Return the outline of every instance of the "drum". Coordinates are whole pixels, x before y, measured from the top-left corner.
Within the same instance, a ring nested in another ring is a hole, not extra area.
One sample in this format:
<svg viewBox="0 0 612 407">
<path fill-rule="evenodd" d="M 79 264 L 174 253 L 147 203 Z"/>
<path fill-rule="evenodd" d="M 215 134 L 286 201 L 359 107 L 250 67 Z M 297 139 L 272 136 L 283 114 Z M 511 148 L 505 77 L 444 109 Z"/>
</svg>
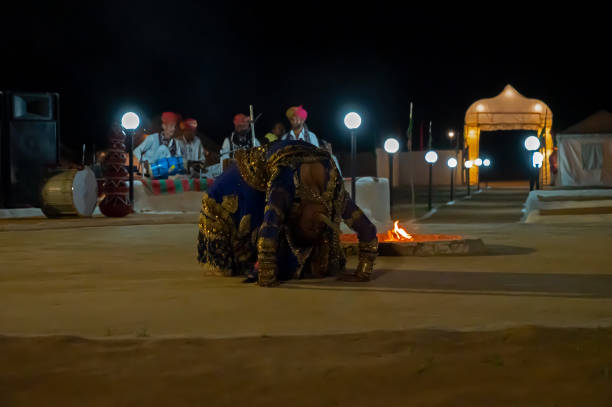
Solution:
<svg viewBox="0 0 612 407">
<path fill-rule="evenodd" d="M 91 217 L 94 211 L 97 203 L 97 184 L 95 174 L 89 167 L 85 167 L 83 170 L 71 169 L 62 170 L 48 179 L 43 188 L 42 193 L 42 211 L 49 218 L 65 216 L 76 216 Z"/>
<path fill-rule="evenodd" d="M 164 179 L 171 175 L 175 175 L 180 173 L 184 171 L 183 161 L 183 157 L 170 157 L 160 159 L 151 165 L 151 174 L 154 179 Z"/>
</svg>

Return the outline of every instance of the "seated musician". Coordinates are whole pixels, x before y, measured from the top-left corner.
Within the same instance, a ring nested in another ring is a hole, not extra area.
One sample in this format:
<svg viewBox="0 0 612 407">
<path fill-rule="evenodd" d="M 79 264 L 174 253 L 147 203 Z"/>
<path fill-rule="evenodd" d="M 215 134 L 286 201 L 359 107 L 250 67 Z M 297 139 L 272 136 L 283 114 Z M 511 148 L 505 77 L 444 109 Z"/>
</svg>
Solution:
<svg viewBox="0 0 612 407">
<path fill-rule="evenodd" d="M 206 154 L 201 141 L 197 134 L 198 123 L 195 119 L 190 118 L 183 120 L 180 124 L 180 132 L 176 138 L 180 147 L 182 154 L 184 167 L 190 169 L 191 175 L 199 174 L 199 171 L 205 169 L 205 162 Z"/>
<path fill-rule="evenodd" d="M 291 130 L 282 137 L 283 140 L 302 140 L 311 144 L 317 147 L 321 147 L 317 137 L 314 133 L 309 130 L 305 122 L 308 116 L 307 112 L 301 105 L 299 106 L 290 107 L 286 112 L 286 115 L 291 125 Z"/>
<path fill-rule="evenodd" d="M 251 129 L 251 125 L 249 117 L 240 113 L 235 115 L 233 120 L 234 130 L 229 137 L 225 138 L 220 153 L 220 161 L 224 168 L 226 168 L 229 160 L 234 158 L 234 153 L 238 150 L 261 146 L 257 138 L 253 136 Z"/>
<path fill-rule="evenodd" d="M 161 117 L 162 125 L 162 132 L 151 134 L 144 139 L 144 141 L 133 150 L 134 158 L 141 163 L 145 162 L 153 163 L 162 158 L 174 157 L 181 156 L 181 149 L 179 143 L 175 140 L 174 136 L 176 132 L 179 117 L 176 113 L 170 112 L 164 112 Z"/>
<path fill-rule="evenodd" d="M 215 182 L 203 197 L 198 239 L 198 259 L 208 275 L 247 275 L 247 282 L 257 281 L 262 286 L 274 286 L 283 280 L 308 276 L 321 277 L 338 273 L 341 279 L 352 281 L 369 281 L 378 247 L 376 228 L 350 198 L 344 189 L 343 182 L 329 153 L 306 142 L 287 140 L 256 148 L 236 152 L 235 161 Z M 339 225 L 342 220 L 356 232 L 359 242 L 359 264 L 356 271 L 349 273 L 344 272 L 346 262 L 339 240 Z"/>
<path fill-rule="evenodd" d="M 273 126 L 271 131 L 266 134 L 265 135 L 263 140 L 264 144 L 269 144 L 277 141 L 280 140 L 285 133 L 286 131 L 285 127 L 282 122 L 278 122 L 273 125 Z"/>
</svg>

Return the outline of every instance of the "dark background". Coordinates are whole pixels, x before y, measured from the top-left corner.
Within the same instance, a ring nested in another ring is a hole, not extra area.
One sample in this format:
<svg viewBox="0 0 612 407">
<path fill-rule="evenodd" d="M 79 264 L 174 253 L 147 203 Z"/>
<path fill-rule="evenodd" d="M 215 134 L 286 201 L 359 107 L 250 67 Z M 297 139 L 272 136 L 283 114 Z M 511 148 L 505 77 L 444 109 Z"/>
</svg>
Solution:
<svg viewBox="0 0 612 407">
<path fill-rule="evenodd" d="M 513 130 L 508 131 L 481 131 L 479 145 L 479 156 L 483 158 L 489 158 L 493 164 L 488 168 L 481 167 L 480 174 L 481 180 L 509 180 L 528 179 L 532 155 L 525 150 L 524 143 L 525 139 L 529 136 L 537 136 L 536 131 Z"/>
<path fill-rule="evenodd" d="M 602 108 L 612 110 L 609 55 L 610 34 L 603 9 L 562 9 L 557 5 L 539 9 L 538 4 L 498 3 L 471 9 L 442 6 L 342 3 L 286 2 L 275 5 L 229 2 L 148 1 L 144 2 L 123 1 L 85 2 L 3 2 L 1 32 L 2 55 L 0 89 L 12 90 L 55 91 L 61 94 L 62 141 L 75 150 L 83 143 L 103 145 L 111 123 L 129 108 L 152 120 L 164 110 L 173 110 L 197 119 L 204 134 L 220 142 L 231 131 L 233 114 L 248 111 L 249 103 L 264 114 L 257 127 L 261 137 L 276 120 L 283 120 L 286 108 L 301 103 L 309 112 L 308 124 L 311 130 L 334 143 L 334 149 L 347 150 L 351 147 L 341 119 L 350 108 L 362 113 L 363 120 L 358 142 L 359 150 L 372 150 L 388 135 L 403 135 L 408 124 L 409 102 L 415 102 L 415 149 L 418 145 L 420 122 L 433 121 L 434 147 L 444 148 L 450 145 L 445 136 L 449 128 L 461 129 L 466 108 L 477 99 L 496 96 L 508 82 L 525 96 L 543 100 L 554 111 L 553 130 L 558 132 Z"/>
</svg>

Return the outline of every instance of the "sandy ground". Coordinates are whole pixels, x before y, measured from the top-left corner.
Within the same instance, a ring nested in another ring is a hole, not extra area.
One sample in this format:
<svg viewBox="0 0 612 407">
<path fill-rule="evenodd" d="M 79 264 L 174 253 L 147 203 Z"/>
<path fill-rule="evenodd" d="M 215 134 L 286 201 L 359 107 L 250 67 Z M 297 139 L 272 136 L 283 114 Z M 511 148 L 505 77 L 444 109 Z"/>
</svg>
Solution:
<svg viewBox="0 0 612 407">
<path fill-rule="evenodd" d="M 525 190 L 495 189 L 441 209 L 422 224 L 412 224 L 409 230 L 420 233 L 448 233 L 483 239 L 489 250 L 488 255 L 464 257 L 380 258 L 374 281 L 364 284 L 347 284 L 330 279 L 294 281 L 272 290 L 244 284 L 237 278 L 203 277 L 195 260 L 196 226 L 189 215 L 153 219 L 137 217 L 120 220 L 52 220 L 3 221 L 0 225 L 0 336 L 0 405 L 290 405 L 517 405 L 540 406 L 611 405 L 612 268 L 608 253 L 612 244 L 612 230 L 607 224 L 533 225 L 517 224 Z"/>
<path fill-rule="evenodd" d="M 219 340 L 194 339 L 90 340 L 74 337 L 20 338 L 0 338 L 0 406 L 173 406 L 177 405 L 230 406 L 244 405 L 259 406 L 407 406 L 609 406 L 612 396 L 612 330 L 549 329 L 525 327 L 491 332 L 404 331 L 324 336 L 238 338 Z"/>
<path fill-rule="evenodd" d="M 462 225 L 464 235 L 481 237 L 490 249 L 489 255 L 464 257 L 380 258 L 374 281 L 365 284 L 337 282 L 333 279 L 292 281 L 273 290 L 242 284 L 240 278 L 203 277 L 195 260 L 196 226 L 187 224 L 177 224 L 42 230 L 0 233 L 0 333 L 14 335 L 65 334 L 92 337 L 111 335 L 133 337 L 143 330 L 154 336 L 184 335 L 214 337 L 261 335 L 284 335 L 325 334 L 418 328 L 474 330 L 526 325 L 573 327 L 594 327 L 612 324 L 612 271 L 607 253 L 612 244 L 610 228 L 597 226 L 503 225 Z M 429 224 L 418 227 L 422 231 L 458 231 L 456 226 Z"/>
</svg>

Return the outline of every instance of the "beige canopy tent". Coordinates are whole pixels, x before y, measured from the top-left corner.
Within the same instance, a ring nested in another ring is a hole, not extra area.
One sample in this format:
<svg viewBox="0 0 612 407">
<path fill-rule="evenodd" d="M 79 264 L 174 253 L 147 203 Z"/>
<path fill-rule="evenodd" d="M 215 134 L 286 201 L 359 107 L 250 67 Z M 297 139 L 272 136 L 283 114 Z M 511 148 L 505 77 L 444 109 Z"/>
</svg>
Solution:
<svg viewBox="0 0 612 407">
<path fill-rule="evenodd" d="M 557 184 L 563 186 L 612 186 L 612 113 L 602 110 L 565 130 L 561 133 L 557 134 L 559 173 Z"/>
<path fill-rule="evenodd" d="M 492 98 L 478 100 L 470 106 L 465 115 L 465 146 L 469 148 L 468 159 L 473 160 L 479 157 L 480 131 L 515 130 L 532 130 L 538 132 L 545 131 L 545 142 L 540 151 L 545 155 L 542 173 L 542 183 L 549 183 L 550 178 L 549 157 L 553 150 L 553 144 L 550 132 L 552 124 L 552 112 L 548 106 L 540 100 L 527 98 L 522 95 L 514 88 L 508 84 L 499 95 Z M 470 170 L 471 181 L 475 184 L 478 174 L 478 168 L 474 165 Z"/>
</svg>

